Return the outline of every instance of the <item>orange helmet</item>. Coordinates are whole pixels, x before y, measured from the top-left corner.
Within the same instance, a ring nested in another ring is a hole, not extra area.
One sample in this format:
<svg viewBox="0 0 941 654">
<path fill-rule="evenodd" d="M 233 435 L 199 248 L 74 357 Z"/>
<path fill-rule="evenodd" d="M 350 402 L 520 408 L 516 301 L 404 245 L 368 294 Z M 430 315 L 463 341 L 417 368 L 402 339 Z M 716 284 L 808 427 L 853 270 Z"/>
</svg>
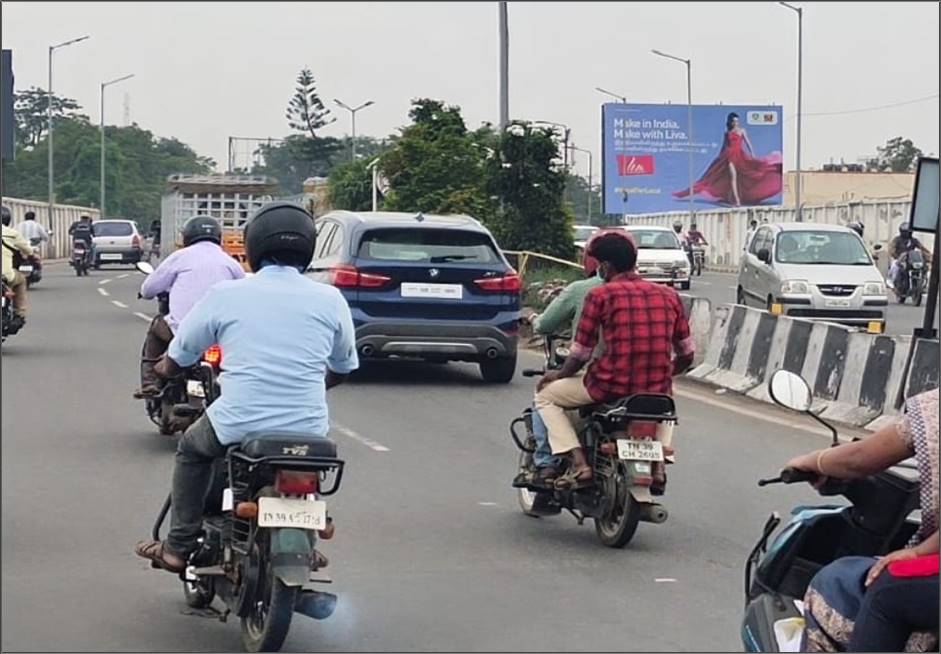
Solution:
<svg viewBox="0 0 941 654">
<path fill-rule="evenodd" d="M 626 239 L 636 249 L 636 242 L 633 236 L 628 230 L 622 228 L 613 227 L 600 229 L 594 232 L 588 240 L 585 245 L 582 258 L 583 267 L 586 275 L 590 277 L 596 273 L 599 263 L 597 259 L 589 255 L 593 244 L 600 237 L 610 234 L 614 234 Z"/>
</svg>

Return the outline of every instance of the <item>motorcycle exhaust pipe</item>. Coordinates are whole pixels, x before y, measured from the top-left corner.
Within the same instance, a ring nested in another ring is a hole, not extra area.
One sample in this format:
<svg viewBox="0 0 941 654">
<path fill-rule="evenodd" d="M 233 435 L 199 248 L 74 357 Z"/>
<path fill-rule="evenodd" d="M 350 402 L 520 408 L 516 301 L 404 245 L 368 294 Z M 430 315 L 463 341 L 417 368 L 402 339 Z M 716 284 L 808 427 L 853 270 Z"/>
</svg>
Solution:
<svg viewBox="0 0 941 654">
<path fill-rule="evenodd" d="M 317 620 L 322 620 L 330 617 L 335 611 L 337 600 L 337 595 L 330 593 L 311 590 L 302 590 L 296 598 L 294 610 L 297 612 Z"/>
<path fill-rule="evenodd" d="M 661 524 L 667 520 L 669 514 L 666 508 L 659 504 L 651 503 L 649 504 L 645 504 L 640 507 L 640 521 L 653 523 L 656 524 Z"/>
</svg>

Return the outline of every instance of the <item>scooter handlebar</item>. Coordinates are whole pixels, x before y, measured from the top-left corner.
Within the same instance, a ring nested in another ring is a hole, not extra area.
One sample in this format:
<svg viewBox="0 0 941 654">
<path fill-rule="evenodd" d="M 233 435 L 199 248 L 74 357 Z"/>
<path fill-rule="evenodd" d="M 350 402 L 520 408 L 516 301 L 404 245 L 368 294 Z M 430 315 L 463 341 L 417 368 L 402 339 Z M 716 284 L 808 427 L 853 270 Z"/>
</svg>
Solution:
<svg viewBox="0 0 941 654">
<path fill-rule="evenodd" d="M 777 483 L 789 484 L 814 481 L 819 476 L 815 473 L 791 468 L 785 468 L 777 478 L 764 479 L 758 480 L 758 485 L 761 486 Z"/>
<path fill-rule="evenodd" d="M 541 376 L 545 374 L 545 369 L 523 369 L 521 373 L 523 377 L 532 377 Z"/>
</svg>

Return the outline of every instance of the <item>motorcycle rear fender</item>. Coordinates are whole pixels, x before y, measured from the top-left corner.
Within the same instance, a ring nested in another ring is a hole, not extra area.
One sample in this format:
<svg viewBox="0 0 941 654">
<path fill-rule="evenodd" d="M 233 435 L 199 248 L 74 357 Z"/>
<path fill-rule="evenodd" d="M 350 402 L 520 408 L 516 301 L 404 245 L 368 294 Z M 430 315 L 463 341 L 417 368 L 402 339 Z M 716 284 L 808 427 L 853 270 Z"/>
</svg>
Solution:
<svg viewBox="0 0 941 654">
<path fill-rule="evenodd" d="M 273 576 L 279 579 L 287 586 L 302 586 L 308 582 L 312 565 L 314 544 L 313 531 L 291 528 L 270 529 L 270 544 L 271 566 Z"/>
<path fill-rule="evenodd" d="M 637 485 L 633 485 L 630 489 L 631 495 L 636 502 L 641 503 L 653 503 L 654 501 L 650 491 L 649 486 Z"/>
</svg>

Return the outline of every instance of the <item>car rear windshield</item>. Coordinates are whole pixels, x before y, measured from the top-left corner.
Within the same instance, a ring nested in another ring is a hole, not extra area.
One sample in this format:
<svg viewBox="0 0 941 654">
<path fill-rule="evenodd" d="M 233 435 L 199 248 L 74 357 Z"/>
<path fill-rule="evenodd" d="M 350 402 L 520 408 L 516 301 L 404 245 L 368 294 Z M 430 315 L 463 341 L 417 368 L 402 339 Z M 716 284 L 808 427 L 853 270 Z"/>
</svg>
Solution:
<svg viewBox="0 0 941 654">
<path fill-rule="evenodd" d="M 99 222 L 94 224 L 93 229 L 95 236 L 113 237 L 124 236 L 128 236 L 132 235 L 133 231 L 131 224 L 124 222 Z"/>
<path fill-rule="evenodd" d="M 672 232 L 657 230 L 638 230 L 630 229 L 630 233 L 634 238 L 639 249 L 679 249 L 680 247 L 678 240 Z"/>
<path fill-rule="evenodd" d="M 483 233 L 450 229 L 401 229 L 391 228 L 368 231 L 363 237 L 359 249 L 359 257 L 377 260 L 422 263 L 440 263 L 453 262 L 476 263 L 497 263 L 500 259 L 489 236 Z"/>
<path fill-rule="evenodd" d="M 792 264 L 823 265 L 872 265 L 872 261 L 859 238 L 853 233 L 829 231 L 789 231 L 783 232 L 777 237 L 776 256 L 778 262 Z"/>
</svg>

